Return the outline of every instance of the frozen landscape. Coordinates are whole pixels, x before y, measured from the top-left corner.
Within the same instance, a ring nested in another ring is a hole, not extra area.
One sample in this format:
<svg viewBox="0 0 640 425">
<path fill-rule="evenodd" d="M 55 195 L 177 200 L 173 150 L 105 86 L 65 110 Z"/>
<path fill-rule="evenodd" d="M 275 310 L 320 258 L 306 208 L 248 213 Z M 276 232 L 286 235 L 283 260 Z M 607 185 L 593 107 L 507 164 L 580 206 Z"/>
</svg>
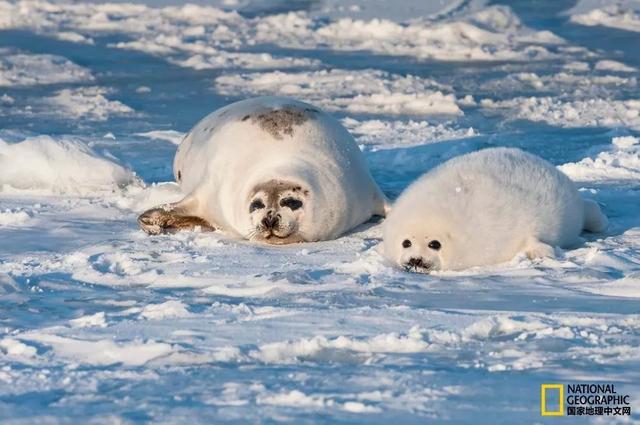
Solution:
<svg viewBox="0 0 640 425">
<path fill-rule="evenodd" d="M 383 0 L 198 0 L 187 6 L 178 0 L 97 2 L 0 0 L 0 420 L 1 424 L 266 423 L 325 424 L 526 423 L 640 423 L 640 29 L 640 1 L 563 0 L 498 2 L 480 0 L 387 2 Z M 555 259 L 532 261 L 522 254 L 509 263 L 453 273 L 409 274 L 382 259 L 380 223 L 369 223 L 334 241 L 277 247 L 254 245 L 217 233 L 188 232 L 151 237 L 138 230 L 136 216 L 149 207 L 182 198 L 172 176 L 172 159 L 183 135 L 199 120 L 217 108 L 242 98 L 272 94 L 292 96 L 333 112 L 355 136 L 379 185 L 392 200 L 420 174 L 449 158 L 489 146 L 516 146 L 551 161 L 575 181 L 585 197 L 599 201 L 611 222 L 605 235 L 584 235 L 584 243 L 570 250 L 557 250 Z M 540 383 L 614 383 L 618 392 L 631 395 L 632 416 L 544 418 L 539 415 Z"/>
</svg>

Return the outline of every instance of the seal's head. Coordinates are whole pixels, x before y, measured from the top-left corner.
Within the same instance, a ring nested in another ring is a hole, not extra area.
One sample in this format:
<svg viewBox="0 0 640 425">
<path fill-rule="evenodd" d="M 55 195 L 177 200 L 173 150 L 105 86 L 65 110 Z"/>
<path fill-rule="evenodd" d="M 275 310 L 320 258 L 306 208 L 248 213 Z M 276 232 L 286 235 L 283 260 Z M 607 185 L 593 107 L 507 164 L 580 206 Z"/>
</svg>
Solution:
<svg viewBox="0 0 640 425">
<path fill-rule="evenodd" d="M 272 180 L 259 184 L 250 191 L 250 195 L 245 209 L 250 216 L 252 229 L 249 235 L 249 239 L 274 244 L 285 244 L 305 241 L 304 232 L 305 217 L 308 219 L 309 190 L 300 184 L 284 180 Z"/>
<path fill-rule="evenodd" d="M 435 270 L 449 269 L 453 259 L 452 255 L 456 250 L 452 236 L 446 227 L 440 225 L 441 221 L 430 220 L 427 216 L 422 219 L 407 221 L 395 220 L 385 223 L 384 240 L 385 255 L 393 262 L 408 271 L 423 273 L 429 273 Z"/>
</svg>

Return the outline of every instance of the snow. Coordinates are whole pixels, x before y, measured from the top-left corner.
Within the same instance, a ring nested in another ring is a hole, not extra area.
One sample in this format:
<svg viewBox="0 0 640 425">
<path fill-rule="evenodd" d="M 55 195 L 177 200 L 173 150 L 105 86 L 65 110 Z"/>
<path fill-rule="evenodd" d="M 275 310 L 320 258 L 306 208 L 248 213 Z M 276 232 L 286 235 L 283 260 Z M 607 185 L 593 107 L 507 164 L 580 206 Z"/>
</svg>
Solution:
<svg viewBox="0 0 640 425">
<path fill-rule="evenodd" d="M 305 59 L 262 57 L 249 54 L 237 54 L 229 49 L 244 43 L 273 43 L 284 47 L 309 48 L 324 46 L 337 50 L 353 51 L 364 50 L 391 55 L 412 56 L 420 59 L 493 61 L 508 60 L 525 61 L 553 57 L 555 48 L 563 43 L 562 39 L 547 31 L 536 31 L 524 25 L 508 7 L 498 6 L 475 9 L 471 6 L 469 16 L 444 15 L 442 20 L 431 21 L 428 16 L 405 24 L 378 17 L 367 19 L 342 18 L 326 23 L 326 15 L 314 16 L 304 12 L 292 12 L 247 18 L 233 11 L 193 4 L 155 8 L 131 4 L 59 4 L 47 1 L 35 2 L 22 1 L 0 3 L 0 28 L 32 28 L 42 33 L 66 31 L 85 36 L 93 34 L 118 32 L 130 35 L 132 40 L 113 44 L 114 47 L 133 49 L 168 57 L 182 65 L 199 69 L 233 66 L 262 67 L 261 63 L 266 58 L 266 67 L 299 66 Z M 455 4 L 448 7 L 455 10 Z"/>
<path fill-rule="evenodd" d="M 613 137 L 611 148 L 600 153 L 594 158 L 585 158 L 576 163 L 570 163 L 564 164 L 559 168 L 574 180 L 581 181 L 622 180 L 628 180 L 632 181 L 640 179 L 640 140 L 632 136 Z"/>
<path fill-rule="evenodd" d="M 481 10 L 461 20 L 455 19 L 442 22 L 412 22 L 408 24 L 402 24 L 379 18 L 368 20 L 345 18 L 323 25 L 318 26 L 316 22 L 303 14 L 290 13 L 266 17 L 256 25 L 256 38 L 290 47 L 313 47 L 319 45 L 327 45 L 334 49 L 347 51 L 368 50 L 373 52 L 392 55 L 411 56 L 421 59 L 432 59 L 453 61 L 472 60 L 488 61 L 503 60 L 526 60 L 553 57 L 553 51 L 549 48 L 562 44 L 563 40 L 547 31 L 535 31 L 528 28 L 506 7 L 496 6 Z"/>
<path fill-rule="evenodd" d="M 4 211 L 0 211 L 0 226 L 19 226 L 24 224 L 30 220 L 31 216 L 27 211 L 21 210 L 15 210 L 7 209 Z"/>
<path fill-rule="evenodd" d="M 80 317 L 69 321 L 70 325 L 75 328 L 94 327 L 106 327 L 107 325 L 104 312 L 99 312 L 94 314 Z"/>
<path fill-rule="evenodd" d="M 87 195 L 106 190 L 111 191 L 136 182 L 135 174 L 117 163 L 112 159 L 101 156 L 86 145 L 78 141 L 70 139 L 55 139 L 49 136 L 29 137 L 17 143 L 8 143 L 0 139 L 0 190 L 10 192 L 30 190 L 43 193 Z M 15 159 L 28 158 L 23 162 Z"/>
<path fill-rule="evenodd" d="M 567 98 L 564 94 L 571 94 L 571 100 L 590 101 L 611 99 L 623 86 L 631 93 L 635 93 L 638 83 L 636 76 L 632 74 L 614 75 L 602 72 L 589 72 L 590 68 L 588 63 L 583 63 L 587 68 L 576 68 L 576 63 L 571 63 L 573 68 L 569 69 L 565 67 L 563 71 L 555 73 L 549 73 L 545 70 L 540 72 L 520 72 L 512 73 L 504 77 L 489 81 L 485 87 L 494 89 L 498 93 L 504 90 L 512 91 L 523 88 L 534 89 L 537 93 L 550 94 L 560 94 L 553 97 L 549 96 L 543 96 L 548 99 L 537 99 L 530 96 L 524 99 L 510 99 L 502 101 L 504 106 L 513 107 L 517 101 L 530 104 L 536 102 L 541 104 L 536 108 L 553 108 L 546 103 L 555 103 L 566 102 Z M 616 65 L 607 64 L 605 61 L 598 61 L 593 68 L 597 71 L 603 71 L 603 62 L 611 67 Z M 492 105 L 490 99 L 480 99 L 484 106 Z M 615 70 L 619 73 L 619 69 L 620 63 Z"/>
<path fill-rule="evenodd" d="M 613 60 L 599 60 L 595 65 L 596 70 L 606 71 L 623 72 L 625 73 L 630 72 L 637 72 L 637 69 L 629 66 L 617 61 Z"/>
<path fill-rule="evenodd" d="M 615 281 L 607 285 L 589 285 L 584 288 L 585 291 L 596 294 L 617 297 L 625 297 L 636 298 L 640 297 L 640 275 L 636 274 L 637 275 L 631 275 Z"/>
<path fill-rule="evenodd" d="M 396 121 L 368 120 L 359 121 L 352 118 L 344 118 L 343 124 L 357 139 L 360 144 L 377 149 L 388 149 L 411 146 L 418 146 L 430 142 L 459 139 L 477 135 L 473 128 L 455 128 L 452 124 L 434 122 L 409 120 L 405 121 Z"/>
<path fill-rule="evenodd" d="M 618 100 L 595 98 L 584 100 L 565 101 L 552 97 L 547 96 L 543 97 L 520 97 L 502 101 L 494 101 L 490 99 L 481 100 L 481 106 L 491 109 L 496 108 L 512 110 L 514 118 L 545 122 L 549 124 L 564 127 L 627 127 L 633 129 L 640 130 L 640 99 Z"/>
<path fill-rule="evenodd" d="M 626 2 L 629 4 L 615 4 L 593 9 L 583 13 L 571 14 L 571 21 L 582 25 L 593 26 L 601 26 L 620 29 L 628 31 L 640 32 L 640 8 L 636 2 L 634 7 L 629 7 L 635 4 L 632 2 Z"/>
<path fill-rule="evenodd" d="M 156 130 L 142 133 L 136 133 L 136 135 L 148 138 L 167 141 L 173 144 L 178 145 L 180 144 L 185 135 L 184 133 L 173 130 Z"/>
<path fill-rule="evenodd" d="M 268 0 L 165 1 L 54 1 L 0 0 L 0 283 L 0 423 L 389 423 L 539 423 L 539 383 L 612 383 L 634 403 L 630 422 L 638 420 L 640 348 L 640 98 L 638 94 L 637 1 L 582 0 L 568 10 L 559 2 L 492 4 L 481 0 L 446 2 L 360 0 L 311 2 L 276 2 Z M 600 203 L 611 223 L 604 234 L 584 234 L 582 243 L 537 262 L 520 255 L 507 263 L 462 271 L 415 275 L 393 267 L 381 256 L 381 222 L 366 223 L 335 241 L 276 247 L 251 244 L 218 232 L 188 232 L 150 237 L 140 231 L 135 220 L 141 211 L 185 196 L 173 181 L 172 162 L 178 145 L 195 123 L 215 109 L 248 96 L 280 93 L 306 100 L 332 113 L 354 136 L 382 189 L 392 200 L 422 173 L 454 156 L 491 146 L 516 146 L 546 158 L 573 179 L 583 196 Z M 564 417 L 566 423 L 583 423 L 582 418 Z"/>
<path fill-rule="evenodd" d="M 133 109 L 126 105 L 118 101 L 108 99 L 104 96 L 110 91 L 101 87 L 82 87 L 84 88 L 64 89 L 58 92 L 53 96 L 45 100 L 45 104 L 51 108 L 55 108 L 56 113 L 60 113 L 73 118 L 83 118 L 98 121 L 103 121 L 112 115 L 130 115 L 134 113 Z"/>
<path fill-rule="evenodd" d="M 77 43 L 94 44 L 94 40 L 91 38 L 75 32 L 69 31 L 60 31 L 54 35 L 57 39 Z"/>
<path fill-rule="evenodd" d="M 300 98 L 332 110 L 343 110 L 354 113 L 386 114 L 395 115 L 403 114 L 414 115 L 459 115 L 463 112 L 458 106 L 454 95 L 438 90 L 441 86 L 431 80 L 409 75 L 402 77 L 375 70 L 349 71 L 337 69 L 295 73 L 276 72 L 227 75 L 216 78 L 215 87 L 219 93 L 228 95 L 242 93 L 249 95 L 282 95 Z"/>
<path fill-rule="evenodd" d="M 93 81 L 93 76 L 89 70 L 77 65 L 65 58 L 57 55 L 45 54 L 35 54 L 13 53 L 7 49 L 0 49 L 0 87 L 5 86 L 24 86 Z"/>
<path fill-rule="evenodd" d="M 144 307 L 139 315 L 143 318 L 151 320 L 155 320 L 168 318 L 189 317 L 190 314 L 185 304 L 177 300 L 172 300 L 159 304 L 151 304 Z"/>
<path fill-rule="evenodd" d="M 327 405 L 332 405 L 332 403 L 328 402 L 322 397 L 309 396 L 297 390 L 268 396 L 260 397 L 256 400 L 258 404 L 262 404 L 282 406 L 293 406 L 305 408 L 321 408 Z"/>
<path fill-rule="evenodd" d="M 482 1 L 465 2 L 460 0 L 452 1 L 442 1 L 442 0 L 426 2 L 418 0 L 408 0 L 403 3 L 402 7 L 390 8 L 385 0 L 346 1 L 338 0 L 328 0 L 321 3 L 317 9 L 313 9 L 309 12 L 315 15 L 325 17 L 330 17 L 334 19 L 347 17 L 368 20 L 383 16 L 385 19 L 398 22 L 402 22 L 413 19 L 418 16 L 433 19 L 450 14 L 455 13 L 455 10 L 462 7 L 477 8 L 484 6 L 486 2 Z"/>
<path fill-rule="evenodd" d="M 122 364 L 131 366 L 142 365 L 150 361 L 166 355 L 173 349 L 168 344 L 151 341 L 136 341 L 125 343 L 119 343 L 109 340 L 83 340 L 72 338 L 66 338 L 44 333 L 32 332 L 21 336 L 26 340 L 40 343 L 50 347 L 57 356 L 75 363 L 94 365 L 101 365 Z"/>
<path fill-rule="evenodd" d="M 0 103 L 4 104 L 5 105 L 10 105 L 14 103 L 15 101 L 15 99 L 10 96 L 6 94 L 3 94 L 0 98 Z"/>
<path fill-rule="evenodd" d="M 429 345 L 422 338 L 421 328 L 414 327 L 409 330 L 408 335 L 404 336 L 394 333 L 377 335 L 364 341 L 356 340 L 343 336 L 329 340 L 321 335 L 310 339 L 303 339 L 298 341 L 273 343 L 260 346 L 257 351 L 251 352 L 250 356 L 262 362 L 269 363 L 287 363 L 301 360 L 310 361 L 328 358 L 352 358 L 355 362 L 360 352 L 365 356 L 359 360 L 364 361 L 374 353 L 413 353 L 425 351 Z"/>
<path fill-rule="evenodd" d="M 193 68 L 197 70 L 235 67 L 235 68 L 258 69 L 277 69 L 293 67 L 309 67 L 319 65 L 318 61 L 309 60 L 284 57 L 284 58 L 275 57 L 269 54 L 264 53 L 260 54 L 236 54 L 221 52 L 216 52 L 206 57 L 202 55 L 195 55 L 181 61 L 176 61 L 176 63 L 182 66 Z"/>
<path fill-rule="evenodd" d="M 7 356 L 20 357 L 24 357 L 28 358 L 36 356 L 37 350 L 33 347 L 25 344 L 12 338 L 6 337 L 0 340 L 0 348 Z"/>
</svg>

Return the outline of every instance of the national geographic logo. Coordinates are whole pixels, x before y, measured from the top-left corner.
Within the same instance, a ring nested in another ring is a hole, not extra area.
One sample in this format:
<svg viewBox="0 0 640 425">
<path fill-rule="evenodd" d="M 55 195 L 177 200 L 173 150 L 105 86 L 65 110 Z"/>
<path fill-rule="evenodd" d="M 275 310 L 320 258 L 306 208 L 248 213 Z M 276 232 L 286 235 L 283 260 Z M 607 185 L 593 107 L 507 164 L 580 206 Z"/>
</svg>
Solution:
<svg viewBox="0 0 640 425">
<path fill-rule="evenodd" d="M 616 390 L 614 384 L 542 384 L 540 391 L 540 411 L 542 416 L 592 416 L 631 416 L 630 395 L 619 394 Z"/>
</svg>

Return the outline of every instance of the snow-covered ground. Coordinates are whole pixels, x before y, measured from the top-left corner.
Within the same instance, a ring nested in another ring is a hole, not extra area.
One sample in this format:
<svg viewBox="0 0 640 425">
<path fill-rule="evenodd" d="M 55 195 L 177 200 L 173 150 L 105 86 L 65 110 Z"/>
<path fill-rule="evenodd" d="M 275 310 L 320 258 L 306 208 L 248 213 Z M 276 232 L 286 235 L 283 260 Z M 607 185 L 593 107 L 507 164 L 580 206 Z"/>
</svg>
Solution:
<svg viewBox="0 0 640 425">
<path fill-rule="evenodd" d="M 550 418 L 565 423 L 640 423 L 640 2 L 603 0 L 490 2 L 481 0 L 388 2 L 380 0 L 321 1 L 201 0 L 187 6 L 176 0 L 133 2 L 0 0 L 0 421 L 4 424 L 48 423 L 420 423 L 546 423 L 539 413 L 540 383 L 614 383 L 618 392 L 631 395 L 632 417 Z M 172 158 L 183 134 L 210 111 L 240 98 L 281 93 L 310 101 L 337 115 L 357 139 L 381 188 L 393 199 L 418 175 L 452 156 L 489 146 L 515 146 L 545 157 L 578 182 L 584 196 L 600 201 L 612 224 L 605 235 L 585 235 L 584 244 L 535 263 L 521 256 L 506 264 L 454 273 L 408 274 L 387 264 L 380 255 L 380 224 L 370 223 L 335 241 L 280 247 L 256 246 L 221 235 L 191 232 L 149 238 L 136 227 L 136 215 L 144 209 L 182 196 L 171 175 Z"/>
</svg>

